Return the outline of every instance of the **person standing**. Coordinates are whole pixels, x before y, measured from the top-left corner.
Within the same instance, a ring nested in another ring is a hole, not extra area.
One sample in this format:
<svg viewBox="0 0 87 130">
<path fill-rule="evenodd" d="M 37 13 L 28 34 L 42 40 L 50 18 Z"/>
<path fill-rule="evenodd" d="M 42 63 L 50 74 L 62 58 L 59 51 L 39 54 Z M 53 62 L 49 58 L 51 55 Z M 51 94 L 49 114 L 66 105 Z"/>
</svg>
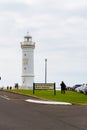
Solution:
<svg viewBox="0 0 87 130">
<path fill-rule="evenodd" d="M 65 94 L 66 86 L 64 82 L 62 81 L 60 85 L 61 87 L 61 93 Z"/>
</svg>

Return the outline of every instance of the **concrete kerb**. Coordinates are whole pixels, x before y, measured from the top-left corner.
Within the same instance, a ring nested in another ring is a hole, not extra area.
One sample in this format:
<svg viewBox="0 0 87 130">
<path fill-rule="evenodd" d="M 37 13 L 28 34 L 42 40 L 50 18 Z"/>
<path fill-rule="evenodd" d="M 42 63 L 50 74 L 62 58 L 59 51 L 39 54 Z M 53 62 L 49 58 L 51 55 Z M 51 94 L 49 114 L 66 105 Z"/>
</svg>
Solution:
<svg viewBox="0 0 87 130">
<path fill-rule="evenodd" d="M 33 103 L 43 104 L 56 105 L 73 105 L 71 103 L 63 102 L 50 101 L 46 101 L 38 100 L 28 99 L 25 101 Z"/>
</svg>

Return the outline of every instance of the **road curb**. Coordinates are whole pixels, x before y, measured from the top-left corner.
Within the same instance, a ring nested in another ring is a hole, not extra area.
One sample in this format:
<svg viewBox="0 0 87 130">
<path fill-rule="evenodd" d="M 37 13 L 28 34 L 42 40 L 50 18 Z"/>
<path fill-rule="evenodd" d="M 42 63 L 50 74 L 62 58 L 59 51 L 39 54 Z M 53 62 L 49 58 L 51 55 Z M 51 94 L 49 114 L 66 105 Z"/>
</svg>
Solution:
<svg viewBox="0 0 87 130">
<path fill-rule="evenodd" d="M 50 101 L 46 101 L 38 100 L 28 99 L 24 101 L 34 103 L 43 104 L 56 105 L 73 105 L 71 103 L 63 102 Z"/>
</svg>

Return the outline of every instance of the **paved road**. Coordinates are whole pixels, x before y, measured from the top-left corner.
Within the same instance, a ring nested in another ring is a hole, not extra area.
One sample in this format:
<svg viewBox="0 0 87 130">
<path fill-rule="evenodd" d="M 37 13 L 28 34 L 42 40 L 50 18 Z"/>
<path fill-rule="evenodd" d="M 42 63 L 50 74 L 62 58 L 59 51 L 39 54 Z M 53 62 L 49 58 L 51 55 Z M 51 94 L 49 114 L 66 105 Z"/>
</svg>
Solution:
<svg viewBox="0 0 87 130">
<path fill-rule="evenodd" d="M 87 130 L 87 106 L 75 105 L 70 106 L 62 105 L 51 105 L 37 104 L 26 102 L 24 101 L 29 97 L 16 94 L 0 91 L 0 130 Z"/>
</svg>

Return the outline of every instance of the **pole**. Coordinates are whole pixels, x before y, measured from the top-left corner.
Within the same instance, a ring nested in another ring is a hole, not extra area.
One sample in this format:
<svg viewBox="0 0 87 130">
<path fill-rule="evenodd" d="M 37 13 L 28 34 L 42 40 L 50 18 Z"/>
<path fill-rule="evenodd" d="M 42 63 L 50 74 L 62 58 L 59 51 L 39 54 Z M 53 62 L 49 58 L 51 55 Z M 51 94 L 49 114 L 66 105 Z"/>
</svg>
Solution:
<svg viewBox="0 0 87 130">
<path fill-rule="evenodd" d="M 45 59 L 45 83 L 47 83 L 47 59 Z"/>
</svg>

